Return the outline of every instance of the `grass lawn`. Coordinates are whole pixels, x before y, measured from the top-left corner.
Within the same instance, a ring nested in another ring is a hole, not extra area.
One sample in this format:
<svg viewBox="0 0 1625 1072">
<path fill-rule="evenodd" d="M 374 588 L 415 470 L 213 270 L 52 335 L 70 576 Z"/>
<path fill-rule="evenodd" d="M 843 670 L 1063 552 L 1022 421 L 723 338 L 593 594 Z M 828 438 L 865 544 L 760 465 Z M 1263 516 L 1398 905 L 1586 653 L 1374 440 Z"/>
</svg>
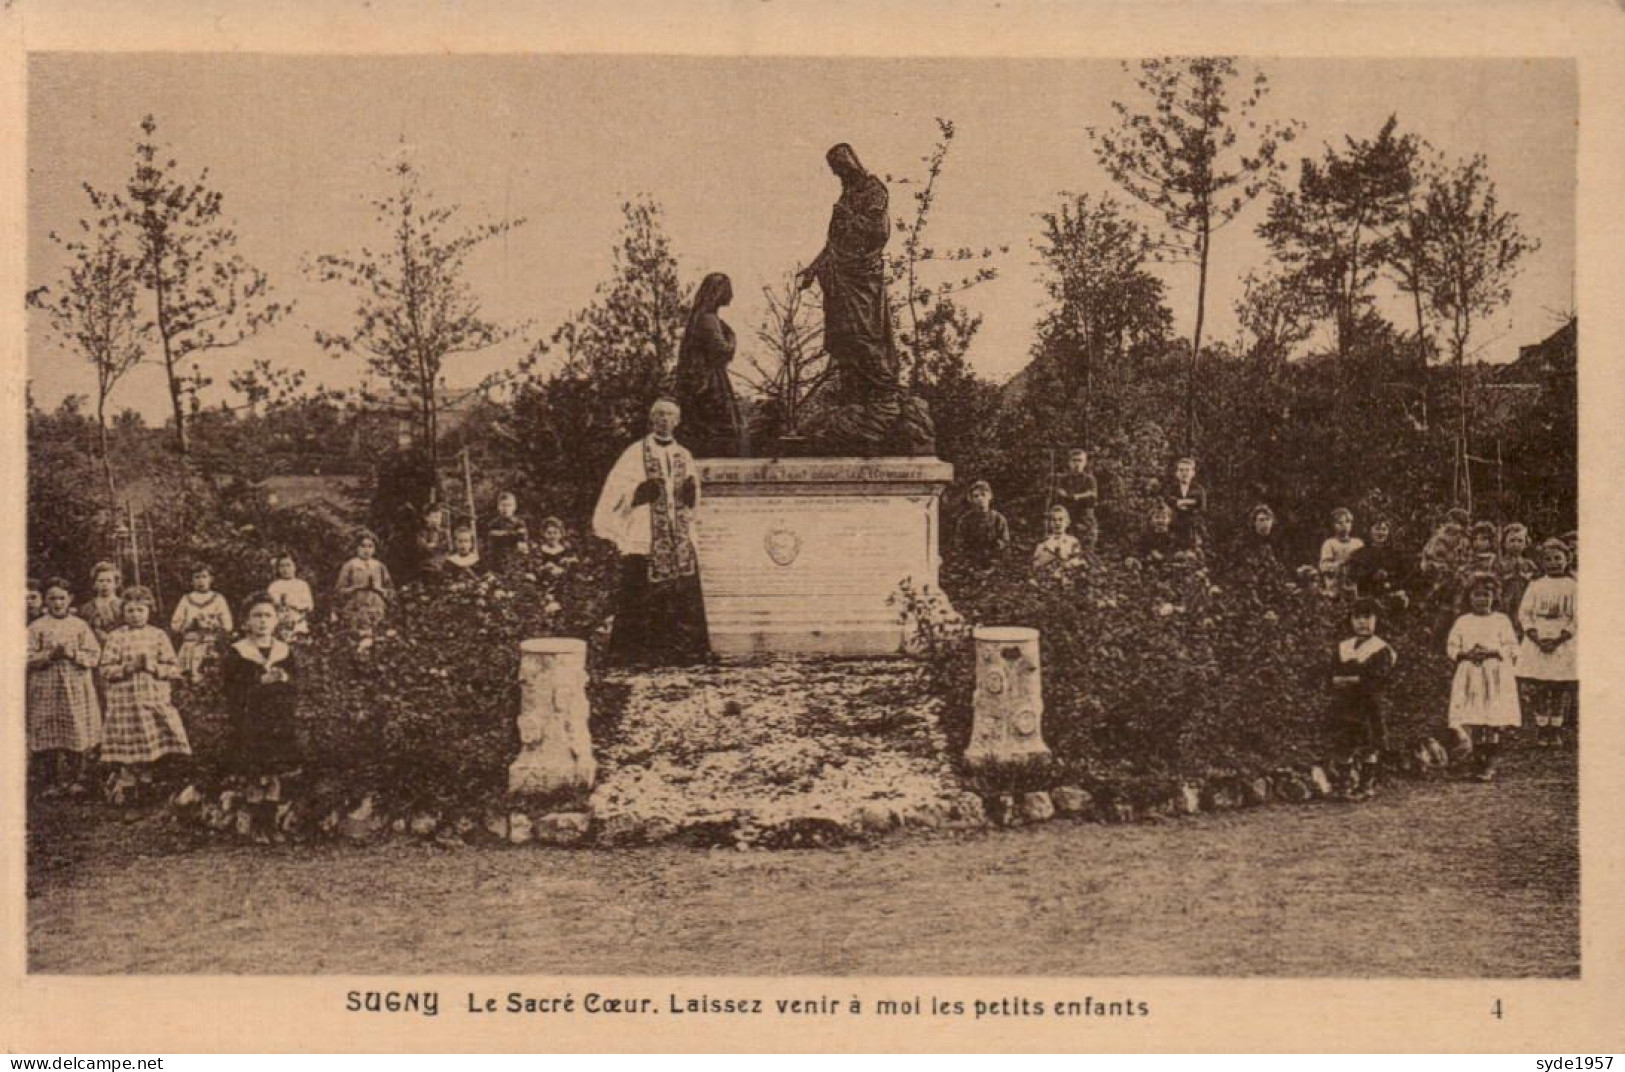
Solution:
<svg viewBox="0 0 1625 1072">
<path fill-rule="evenodd" d="M 1371 803 L 1282 806 L 1125 827 L 1055 822 L 1035 828 L 910 836 L 839 850 L 744 852 L 668 847 L 620 850 L 442 848 L 401 838 L 363 848 L 334 845 L 262 848 L 201 842 L 159 817 L 125 825 L 97 804 L 38 806 L 30 818 L 28 926 L 31 971 L 50 973 L 349 973 L 1021 975 L 1575 977 L 1579 970 L 1576 767 L 1572 756 L 1522 751 L 1509 756 L 1500 782 L 1491 786 L 1449 782 L 1397 785 Z"/>
</svg>

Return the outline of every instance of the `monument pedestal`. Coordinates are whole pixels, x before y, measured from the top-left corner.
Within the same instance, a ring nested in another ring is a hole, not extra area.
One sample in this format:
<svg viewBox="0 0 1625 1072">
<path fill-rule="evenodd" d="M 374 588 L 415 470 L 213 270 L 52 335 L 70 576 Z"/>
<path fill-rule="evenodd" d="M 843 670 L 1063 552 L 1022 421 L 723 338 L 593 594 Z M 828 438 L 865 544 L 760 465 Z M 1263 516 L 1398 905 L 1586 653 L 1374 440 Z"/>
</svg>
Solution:
<svg viewBox="0 0 1625 1072">
<path fill-rule="evenodd" d="M 699 459 L 702 495 L 696 518 L 698 550 L 712 650 L 724 658 L 779 655 L 886 656 L 903 652 L 906 638 L 899 607 L 889 602 L 905 579 L 917 588 L 936 587 L 940 560 L 939 498 L 952 478 L 952 465 L 933 458 L 797 458 L 793 459 Z"/>
</svg>

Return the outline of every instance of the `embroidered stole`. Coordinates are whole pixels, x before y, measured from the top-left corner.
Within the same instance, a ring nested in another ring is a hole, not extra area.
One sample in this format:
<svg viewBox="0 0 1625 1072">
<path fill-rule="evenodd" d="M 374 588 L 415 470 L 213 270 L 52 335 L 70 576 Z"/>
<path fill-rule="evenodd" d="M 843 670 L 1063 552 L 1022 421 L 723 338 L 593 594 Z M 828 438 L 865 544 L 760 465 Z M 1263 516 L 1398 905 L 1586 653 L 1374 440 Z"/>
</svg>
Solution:
<svg viewBox="0 0 1625 1072">
<path fill-rule="evenodd" d="M 645 478 L 664 480 L 670 494 L 658 498 L 650 504 L 651 532 L 648 578 L 651 583 L 658 583 L 692 575 L 697 572 L 696 554 L 689 536 L 690 509 L 679 501 L 680 492 L 689 475 L 686 456 L 683 452 L 670 450 L 665 454 L 671 460 L 671 472 L 664 472 L 652 437 L 645 437 L 643 444 Z"/>
</svg>

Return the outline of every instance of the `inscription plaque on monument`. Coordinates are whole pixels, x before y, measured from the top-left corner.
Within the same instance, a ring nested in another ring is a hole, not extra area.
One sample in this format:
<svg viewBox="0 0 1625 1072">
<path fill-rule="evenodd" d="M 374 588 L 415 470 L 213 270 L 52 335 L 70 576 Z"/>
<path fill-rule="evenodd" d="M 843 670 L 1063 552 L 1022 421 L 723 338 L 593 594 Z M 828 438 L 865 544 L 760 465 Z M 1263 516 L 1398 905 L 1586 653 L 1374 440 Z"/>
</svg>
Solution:
<svg viewBox="0 0 1625 1072">
<path fill-rule="evenodd" d="M 920 587 L 937 585 L 939 561 L 939 497 L 952 478 L 952 465 L 932 458 L 803 458 L 781 460 L 699 459 L 703 494 L 695 524 L 712 649 L 720 655 L 735 657 L 778 654 L 889 655 L 903 651 L 905 637 L 899 609 L 889 601 L 905 579 Z"/>
</svg>

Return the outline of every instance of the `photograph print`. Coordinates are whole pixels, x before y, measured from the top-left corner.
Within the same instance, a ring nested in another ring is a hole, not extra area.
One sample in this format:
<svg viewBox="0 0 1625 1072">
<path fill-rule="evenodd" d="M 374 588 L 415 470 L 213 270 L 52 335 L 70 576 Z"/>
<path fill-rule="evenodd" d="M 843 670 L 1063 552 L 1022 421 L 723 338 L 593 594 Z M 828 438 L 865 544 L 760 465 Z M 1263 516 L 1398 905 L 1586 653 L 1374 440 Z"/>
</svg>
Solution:
<svg viewBox="0 0 1625 1072">
<path fill-rule="evenodd" d="M 1576 236 L 1577 64 L 1561 59 L 1327 59 L 1213 55 L 1082 60 L 36 52 L 26 59 L 26 709 L 27 969 L 45 975 L 1052 976 L 1575 979 L 1580 975 Z"/>
</svg>

